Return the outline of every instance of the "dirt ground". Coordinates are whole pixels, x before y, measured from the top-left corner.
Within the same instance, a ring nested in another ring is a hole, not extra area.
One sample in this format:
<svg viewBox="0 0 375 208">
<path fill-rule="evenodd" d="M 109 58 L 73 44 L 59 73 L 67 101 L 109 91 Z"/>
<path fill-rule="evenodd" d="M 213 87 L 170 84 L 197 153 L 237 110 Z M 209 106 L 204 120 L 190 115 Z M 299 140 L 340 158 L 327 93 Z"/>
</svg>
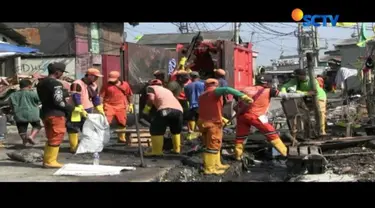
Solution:
<svg viewBox="0 0 375 208">
<path fill-rule="evenodd" d="M 119 182 L 278 182 L 297 181 L 293 175 L 288 174 L 284 160 L 272 159 L 270 155 L 266 158 L 264 154 L 255 154 L 255 159 L 260 162 L 248 170 L 244 170 L 241 163 L 231 159 L 233 154 L 230 150 L 223 152 L 223 163 L 230 164 L 230 168 L 224 175 L 218 176 L 211 176 L 203 175 L 201 171 L 202 164 L 202 160 L 199 154 L 192 157 L 185 156 L 167 155 L 161 158 L 145 158 L 146 168 L 140 167 L 140 160 L 137 147 L 129 147 L 122 145 L 117 145 L 115 140 L 111 141 L 112 145 L 104 149 L 100 156 L 100 164 L 104 165 L 127 166 L 132 166 L 136 167 L 136 171 L 126 171 L 117 176 L 89 177 L 70 177 L 52 176 L 56 170 L 45 169 L 41 168 L 41 162 L 27 163 L 19 162 L 10 160 L 6 154 L 15 151 L 19 151 L 21 142 L 15 126 L 9 126 L 6 143 L 8 147 L 4 149 L 0 149 L 0 181 L 18 181 L 63 182 L 104 181 L 108 182 L 112 181 Z M 359 181 L 375 181 L 375 154 L 370 153 L 375 150 L 375 143 L 364 143 L 354 147 L 336 150 L 325 150 L 322 154 L 330 154 L 327 157 L 328 163 L 327 168 L 327 172 L 332 172 L 339 175 L 350 175 L 355 177 Z M 67 137 L 65 139 L 59 155 L 59 162 L 66 163 L 92 164 L 92 155 L 74 155 L 69 152 Z M 38 136 L 38 144 L 33 147 L 28 147 L 34 149 L 43 149 L 45 139 L 43 129 Z M 372 154 L 362 155 L 357 155 L 337 156 L 337 154 L 355 153 L 366 152 Z M 279 101 L 274 100 L 270 110 L 280 108 Z"/>
<path fill-rule="evenodd" d="M 140 160 L 137 147 L 127 147 L 121 144 L 116 144 L 116 140 L 111 140 L 112 146 L 104 149 L 104 150 L 100 155 L 100 165 L 127 166 L 132 166 L 136 167 L 136 171 L 127 171 L 123 172 L 119 175 L 115 176 L 86 177 L 60 176 L 52 176 L 56 169 L 43 169 L 41 161 L 31 163 L 27 163 L 10 160 L 6 154 L 23 149 L 20 139 L 17 134 L 16 126 L 8 126 L 8 133 L 6 141 L 7 148 L 0 149 L 0 181 L 29 182 L 35 181 L 42 182 L 73 182 L 94 181 L 117 182 L 147 182 L 154 181 L 163 175 L 169 170 L 175 166 L 180 164 L 181 158 L 171 156 L 157 159 L 151 158 L 145 158 L 146 168 L 140 167 Z M 92 164 L 93 159 L 91 154 L 74 155 L 69 152 L 69 145 L 66 137 L 61 147 L 58 159 L 63 164 L 71 163 L 86 164 Z M 37 145 L 27 148 L 34 150 L 42 150 L 45 142 L 44 132 L 42 129 L 37 138 Z"/>
</svg>

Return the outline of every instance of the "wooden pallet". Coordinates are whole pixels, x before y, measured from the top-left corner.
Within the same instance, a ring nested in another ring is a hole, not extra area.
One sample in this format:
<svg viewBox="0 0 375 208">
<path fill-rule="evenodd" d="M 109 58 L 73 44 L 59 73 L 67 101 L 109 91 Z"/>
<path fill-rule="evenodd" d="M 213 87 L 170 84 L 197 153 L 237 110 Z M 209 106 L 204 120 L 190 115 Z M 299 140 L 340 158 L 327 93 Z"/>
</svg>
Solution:
<svg viewBox="0 0 375 208">
<path fill-rule="evenodd" d="M 142 132 L 144 133 L 140 133 L 140 137 L 141 143 L 142 146 L 146 146 L 150 147 L 151 145 L 151 137 L 150 133 L 146 132 Z M 127 141 L 129 146 L 138 146 L 138 138 L 136 133 L 127 133 L 126 135 Z"/>
</svg>

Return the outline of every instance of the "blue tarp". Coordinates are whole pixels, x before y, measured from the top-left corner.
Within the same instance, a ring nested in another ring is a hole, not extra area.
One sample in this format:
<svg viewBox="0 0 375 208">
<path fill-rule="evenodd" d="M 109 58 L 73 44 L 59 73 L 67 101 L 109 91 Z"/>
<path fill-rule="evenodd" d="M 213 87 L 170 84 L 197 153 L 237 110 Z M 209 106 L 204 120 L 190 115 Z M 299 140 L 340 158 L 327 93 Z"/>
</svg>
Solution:
<svg viewBox="0 0 375 208">
<path fill-rule="evenodd" d="M 24 53 L 34 53 L 40 51 L 37 49 L 26 47 L 22 47 L 10 44 L 4 43 L 0 43 L 0 52 L 7 52 Z"/>
</svg>

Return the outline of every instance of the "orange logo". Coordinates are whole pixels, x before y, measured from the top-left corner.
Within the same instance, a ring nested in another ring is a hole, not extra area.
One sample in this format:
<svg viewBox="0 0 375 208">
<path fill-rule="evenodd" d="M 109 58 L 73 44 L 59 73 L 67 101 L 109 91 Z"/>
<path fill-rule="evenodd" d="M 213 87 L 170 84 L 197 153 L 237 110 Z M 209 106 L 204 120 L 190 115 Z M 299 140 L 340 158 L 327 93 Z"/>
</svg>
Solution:
<svg viewBox="0 0 375 208">
<path fill-rule="evenodd" d="M 303 11 L 301 9 L 297 8 L 293 10 L 291 14 L 292 19 L 297 22 L 302 20 L 304 15 Z"/>
</svg>

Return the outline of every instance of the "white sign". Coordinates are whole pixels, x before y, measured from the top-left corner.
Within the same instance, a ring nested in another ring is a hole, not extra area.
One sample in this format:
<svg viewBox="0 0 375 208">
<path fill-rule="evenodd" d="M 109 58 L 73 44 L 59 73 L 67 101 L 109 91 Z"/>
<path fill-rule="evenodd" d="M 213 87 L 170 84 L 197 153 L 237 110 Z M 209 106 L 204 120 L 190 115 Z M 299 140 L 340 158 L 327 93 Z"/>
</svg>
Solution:
<svg viewBox="0 0 375 208">
<path fill-rule="evenodd" d="M 17 68 L 17 73 L 23 75 L 32 75 L 38 73 L 42 74 L 43 75 L 48 75 L 48 72 L 47 67 L 50 63 L 57 62 L 61 62 L 65 64 L 66 66 L 66 71 L 69 73 L 65 73 L 64 76 L 65 76 L 75 79 L 75 58 L 24 58 L 22 59 L 21 60 L 21 66 L 18 70 Z"/>
</svg>

